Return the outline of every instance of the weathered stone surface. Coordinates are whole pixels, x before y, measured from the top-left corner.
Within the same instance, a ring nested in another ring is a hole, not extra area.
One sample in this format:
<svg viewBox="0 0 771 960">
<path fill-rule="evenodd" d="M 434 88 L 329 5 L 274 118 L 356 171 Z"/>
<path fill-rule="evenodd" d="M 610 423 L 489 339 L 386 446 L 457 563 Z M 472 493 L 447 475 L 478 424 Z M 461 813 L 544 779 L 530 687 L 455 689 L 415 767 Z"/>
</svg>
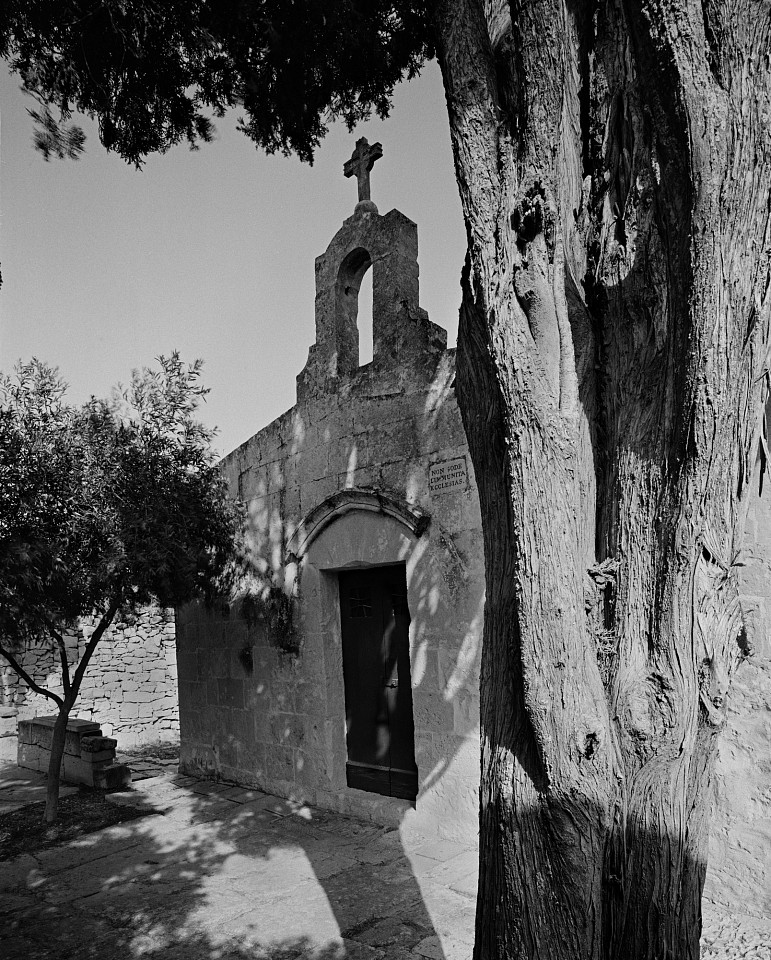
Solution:
<svg viewBox="0 0 771 960">
<path fill-rule="evenodd" d="M 81 756 L 90 755 L 90 759 L 95 762 L 103 758 L 103 754 L 113 756 L 118 742 L 116 739 L 107 737 L 92 735 L 82 735 L 80 738 L 80 750 Z"/>
<path fill-rule="evenodd" d="M 117 740 L 103 736 L 97 723 L 79 718 L 70 718 L 67 726 L 66 747 L 61 766 L 61 778 L 65 781 L 105 789 L 127 787 L 131 781 L 131 771 L 124 765 L 114 763 Z M 18 745 L 17 762 L 19 767 L 44 772 L 48 770 L 50 759 L 50 748 L 55 718 L 42 717 L 21 722 Z"/>
<path fill-rule="evenodd" d="M 125 764 L 108 764 L 110 765 L 93 770 L 93 786 L 102 789 L 125 789 L 131 784 L 132 778 L 131 770 Z"/>
<path fill-rule="evenodd" d="M 267 787 L 299 802 L 308 800 L 396 825 L 409 813 L 430 813 L 430 831 L 452 836 L 476 829 L 476 813 L 466 800 L 478 775 L 476 707 L 472 692 L 477 677 L 483 586 L 477 496 L 454 393 L 454 351 L 446 351 L 446 335 L 419 307 L 417 226 L 397 210 L 380 217 L 375 210 L 359 208 L 343 225 L 316 264 L 316 343 L 298 380 L 298 404 L 228 456 L 222 465 L 234 491 L 247 500 L 253 557 L 266 580 L 295 590 L 299 656 L 286 655 L 264 625 L 197 609 L 181 610 L 177 615 L 183 769 Z M 347 788 L 345 704 L 336 570 L 402 563 L 407 569 L 413 703 L 420 786 L 416 812 L 410 802 Z M 373 362 L 360 368 L 356 311 L 360 281 L 371 264 L 373 272 Z M 432 466 L 447 461 L 463 464 L 464 488 L 432 495 L 428 479 Z M 252 650 L 252 670 L 247 674 L 239 657 L 245 644 Z M 471 530 L 462 551 L 454 543 Z M 244 730 L 242 716 L 248 716 L 252 733 Z M 473 749 L 459 749 L 466 739 Z"/>
</svg>

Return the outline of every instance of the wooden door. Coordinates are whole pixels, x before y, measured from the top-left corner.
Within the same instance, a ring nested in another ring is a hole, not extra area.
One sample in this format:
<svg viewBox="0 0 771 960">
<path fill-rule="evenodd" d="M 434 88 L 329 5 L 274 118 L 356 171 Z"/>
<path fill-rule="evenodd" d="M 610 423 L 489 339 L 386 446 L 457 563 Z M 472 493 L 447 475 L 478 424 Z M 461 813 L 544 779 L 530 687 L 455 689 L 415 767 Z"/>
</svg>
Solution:
<svg viewBox="0 0 771 960">
<path fill-rule="evenodd" d="M 347 782 L 349 786 L 385 795 L 414 800 L 417 794 L 417 771 L 414 752 L 414 730 L 408 632 L 410 619 L 407 601 L 406 567 L 402 565 L 348 571 L 339 575 L 347 738 Z"/>
</svg>

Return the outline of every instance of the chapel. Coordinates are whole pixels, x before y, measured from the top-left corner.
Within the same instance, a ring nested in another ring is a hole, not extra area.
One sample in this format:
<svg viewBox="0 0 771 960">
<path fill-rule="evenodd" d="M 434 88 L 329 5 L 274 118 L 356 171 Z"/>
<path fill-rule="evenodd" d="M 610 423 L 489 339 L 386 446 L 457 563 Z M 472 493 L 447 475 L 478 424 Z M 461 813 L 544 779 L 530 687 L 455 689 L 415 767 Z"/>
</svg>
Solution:
<svg viewBox="0 0 771 960">
<path fill-rule="evenodd" d="M 370 173 L 383 148 L 361 138 L 343 173 L 358 180 L 358 203 L 316 262 L 315 343 L 297 380 L 297 404 L 225 458 L 221 466 L 233 492 L 248 505 L 251 554 L 262 581 L 262 597 L 214 613 L 195 606 L 176 612 L 182 771 L 250 785 L 299 801 L 396 824 L 406 815 L 441 827 L 447 837 L 476 831 L 479 758 L 478 689 L 483 600 L 483 556 L 476 486 L 454 390 L 455 350 L 446 348 L 447 335 L 420 306 L 417 225 L 397 209 L 381 215 L 370 197 Z M 373 360 L 361 366 L 357 320 L 359 288 L 372 269 Z"/>
</svg>

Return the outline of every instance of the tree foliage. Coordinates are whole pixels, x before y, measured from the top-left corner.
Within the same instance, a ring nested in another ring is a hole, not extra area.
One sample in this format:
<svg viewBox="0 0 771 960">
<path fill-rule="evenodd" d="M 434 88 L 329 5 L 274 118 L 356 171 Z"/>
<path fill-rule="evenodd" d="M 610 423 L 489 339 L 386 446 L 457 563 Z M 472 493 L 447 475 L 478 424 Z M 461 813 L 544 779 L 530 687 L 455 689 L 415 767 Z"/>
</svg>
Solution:
<svg viewBox="0 0 771 960">
<path fill-rule="evenodd" d="M 0 11 L 0 54 L 21 77 L 24 89 L 39 101 L 37 145 L 47 155 L 61 155 L 56 140 L 69 140 L 77 132 L 66 124 L 74 111 L 96 119 L 102 144 L 138 166 L 145 156 L 186 140 L 193 147 L 212 138 L 212 119 L 235 107 L 243 112 L 239 126 L 258 145 L 269 151 L 294 152 L 309 161 L 330 120 L 341 117 L 350 127 L 373 111 L 386 116 L 394 86 L 405 75 L 412 76 L 430 51 L 425 3 L 348 0 L 331 4 L 321 0 L 266 0 L 262 2 L 186 0 L 8 0 Z M 60 110 L 57 132 L 52 135 L 50 106 Z"/>
<path fill-rule="evenodd" d="M 0 379 L 0 637 L 23 640 L 75 624 L 78 618 L 105 611 L 114 599 L 125 614 L 152 601 L 168 607 L 211 592 L 222 581 L 233 559 L 236 514 L 228 499 L 210 446 L 211 433 L 193 418 L 197 403 L 206 391 L 199 385 L 200 363 L 186 367 L 176 354 L 160 360 L 160 369 L 135 371 L 130 386 L 107 401 L 93 398 L 81 408 L 65 404 L 65 387 L 56 370 L 36 361 L 18 366 L 15 378 Z"/>
</svg>

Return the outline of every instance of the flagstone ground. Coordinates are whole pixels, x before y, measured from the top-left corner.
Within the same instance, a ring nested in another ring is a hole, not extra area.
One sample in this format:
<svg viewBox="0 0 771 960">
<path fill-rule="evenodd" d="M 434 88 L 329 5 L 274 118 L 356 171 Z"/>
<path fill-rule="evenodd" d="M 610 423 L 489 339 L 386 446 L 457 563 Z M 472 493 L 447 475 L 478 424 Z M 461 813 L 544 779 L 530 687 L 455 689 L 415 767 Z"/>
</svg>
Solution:
<svg viewBox="0 0 771 960">
<path fill-rule="evenodd" d="M 146 806 L 148 815 L 57 847 L 0 864 L 0 956 L 5 960 L 62 960 L 66 958 L 194 960 L 469 960 L 472 953 L 477 856 L 472 837 L 465 846 L 301 806 L 253 790 L 179 776 L 166 766 L 148 761 L 132 790 L 112 795 L 112 802 Z M 708 960 L 741 957 L 763 960 L 771 959 L 771 919 L 723 913 L 706 901 L 702 956 Z M 12 784 L 20 772 L 10 764 L 0 765 L 0 797 L 31 802 L 33 784 Z"/>
</svg>

